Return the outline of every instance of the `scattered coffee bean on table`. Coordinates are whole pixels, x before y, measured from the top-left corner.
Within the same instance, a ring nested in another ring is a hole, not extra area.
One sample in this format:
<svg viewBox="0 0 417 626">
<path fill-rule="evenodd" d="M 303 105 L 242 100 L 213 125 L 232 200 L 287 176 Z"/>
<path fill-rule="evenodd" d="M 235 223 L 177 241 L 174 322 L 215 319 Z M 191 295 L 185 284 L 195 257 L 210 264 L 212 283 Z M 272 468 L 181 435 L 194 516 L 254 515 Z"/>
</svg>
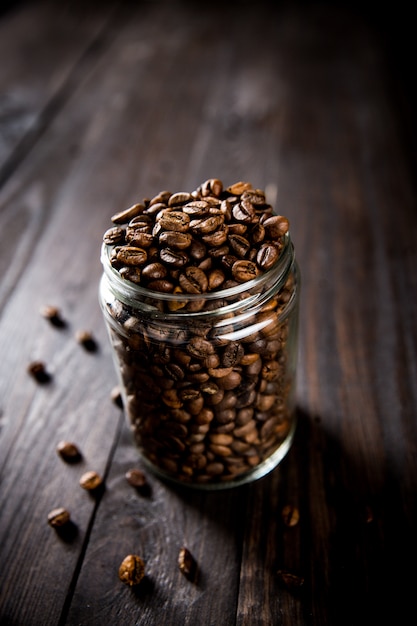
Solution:
<svg viewBox="0 0 417 626">
<path fill-rule="evenodd" d="M 145 575 L 145 564 L 143 560 L 140 556 L 136 555 L 127 555 L 123 560 L 119 567 L 119 571 L 118 572 L 120 580 L 129 586 L 134 586 L 139 584 L 143 579 Z"/>
<path fill-rule="evenodd" d="M 52 509 L 48 515 L 48 524 L 55 528 L 60 528 L 66 525 L 70 520 L 70 513 L 63 507 Z"/>
<path fill-rule="evenodd" d="M 102 479 L 98 473 L 94 471 L 86 471 L 81 477 L 79 483 L 82 488 L 88 491 L 94 491 L 103 485 Z"/>
<path fill-rule="evenodd" d="M 178 565 L 180 570 L 185 576 L 191 580 L 195 578 L 197 569 L 197 564 L 194 558 L 191 553 L 186 547 L 182 547 L 179 552 L 178 559 Z"/>
<path fill-rule="evenodd" d="M 110 396 L 113 403 L 120 408 L 123 409 L 123 400 L 121 390 L 119 386 L 115 386 L 111 391 L 111 392 Z"/>
<path fill-rule="evenodd" d="M 298 524 L 299 520 L 299 513 L 298 508 L 292 505 L 285 505 L 282 510 L 282 518 L 285 525 L 289 527 L 292 527 Z"/>
<path fill-rule="evenodd" d="M 281 569 L 277 571 L 278 578 L 285 587 L 290 590 L 295 590 L 301 588 L 304 584 L 304 578 L 289 571 Z"/>
<path fill-rule="evenodd" d="M 57 445 L 56 450 L 60 457 L 65 461 L 69 463 L 74 463 L 80 461 L 82 457 L 81 453 L 77 445 L 71 442 L 67 441 L 60 441 Z"/>
<path fill-rule="evenodd" d="M 90 352 L 94 352 L 98 350 L 98 345 L 93 335 L 90 331 L 84 330 L 78 330 L 75 335 L 77 342 L 84 347 L 86 351 Z"/>
<path fill-rule="evenodd" d="M 125 475 L 127 482 L 132 486 L 139 489 L 145 487 L 147 484 L 147 479 L 144 473 L 140 469 L 136 468 L 132 468 L 127 471 Z"/>
<path fill-rule="evenodd" d="M 47 371 L 45 363 L 41 361 L 32 361 L 28 366 L 27 371 L 38 383 L 43 384 L 50 382 L 52 378 L 51 374 Z"/>
<path fill-rule="evenodd" d="M 42 316 L 50 322 L 54 326 L 58 328 L 62 328 L 66 326 L 66 322 L 62 317 L 60 309 L 58 307 L 51 305 L 44 305 L 40 311 Z"/>
</svg>

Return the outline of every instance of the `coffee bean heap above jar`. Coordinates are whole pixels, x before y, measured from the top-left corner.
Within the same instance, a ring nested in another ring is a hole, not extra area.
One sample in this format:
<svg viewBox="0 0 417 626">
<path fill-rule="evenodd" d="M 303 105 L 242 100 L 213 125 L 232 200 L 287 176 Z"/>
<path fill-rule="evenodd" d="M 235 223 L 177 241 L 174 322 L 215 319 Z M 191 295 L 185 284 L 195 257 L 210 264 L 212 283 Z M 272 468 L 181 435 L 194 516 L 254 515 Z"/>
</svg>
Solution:
<svg viewBox="0 0 417 626">
<path fill-rule="evenodd" d="M 146 199 L 112 216 L 114 226 L 105 231 L 103 242 L 111 248 L 110 264 L 123 278 L 152 291 L 170 294 L 199 294 L 227 289 L 246 282 L 271 269 L 279 258 L 283 245 L 284 238 L 289 229 L 289 223 L 287 217 L 275 215 L 262 190 L 254 189 L 250 183 L 239 182 L 225 188 L 221 180 L 212 177 L 192 192 L 171 192 L 163 191 L 151 199 Z M 176 307 L 171 301 L 169 308 Z"/>
</svg>

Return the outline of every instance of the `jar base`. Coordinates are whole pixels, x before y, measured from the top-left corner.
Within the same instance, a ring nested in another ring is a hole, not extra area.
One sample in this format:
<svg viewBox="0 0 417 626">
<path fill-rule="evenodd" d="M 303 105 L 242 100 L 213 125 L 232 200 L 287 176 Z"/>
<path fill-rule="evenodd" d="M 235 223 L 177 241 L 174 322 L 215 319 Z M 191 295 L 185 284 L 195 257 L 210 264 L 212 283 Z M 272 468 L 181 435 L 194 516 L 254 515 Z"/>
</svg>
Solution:
<svg viewBox="0 0 417 626">
<path fill-rule="evenodd" d="M 203 490 L 207 491 L 224 490 L 241 486 L 251 483 L 264 477 L 277 467 L 290 450 L 293 441 L 296 428 L 296 418 L 294 417 L 291 427 L 286 437 L 274 453 L 253 469 L 231 480 L 214 482 L 189 482 L 177 479 L 172 476 L 155 465 L 140 453 L 140 457 L 146 467 L 156 476 L 160 479 L 171 484 L 171 485 L 189 488 L 200 491 Z"/>
</svg>

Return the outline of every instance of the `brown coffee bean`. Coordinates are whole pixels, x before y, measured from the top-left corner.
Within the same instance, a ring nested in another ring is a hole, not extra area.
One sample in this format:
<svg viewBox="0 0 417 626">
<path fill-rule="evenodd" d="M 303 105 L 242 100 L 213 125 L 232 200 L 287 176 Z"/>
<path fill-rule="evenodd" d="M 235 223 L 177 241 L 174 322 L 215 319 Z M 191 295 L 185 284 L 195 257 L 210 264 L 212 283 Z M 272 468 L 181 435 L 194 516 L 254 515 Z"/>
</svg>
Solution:
<svg viewBox="0 0 417 626">
<path fill-rule="evenodd" d="M 68 441 L 60 441 L 57 445 L 56 450 L 60 457 L 65 461 L 71 463 L 77 462 L 81 460 L 82 456 L 80 451 L 76 444 Z"/>
<path fill-rule="evenodd" d="M 250 261 L 246 260 L 238 260 L 233 263 L 232 268 L 232 274 L 234 279 L 240 283 L 244 283 L 257 277 L 259 274 L 256 264 Z"/>
<path fill-rule="evenodd" d="M 179 268 L 184 267 L 188 263 L 189 257 L 185 252 L 181 250 L 177 250 L 169 248 L 164 248 L 160 250 L 159 256 L 161 261 L 166 264 L 175 268 Z"/>
<path fill-rule="evenodd" d="M 280 251 L 276 245 L 268 243 L 263 243 L 257 253 L 256 260 L 258 265 L 262 270 L 266 271 L 272 268 L 277 261 L 280 255 Z"/>
<path fill-rule="evenodd" d="M 254 220 L 256 215 L 255 211 L 253 207 L 250 203 L 238 203 L 233 207 L 232 212 L 234 218 L 238 221 L 245 223 L 252 223 Z"/>
<path fill-rule="evenodd" d="M 108 245 L 112 245 L 123 244 L 125 241 L 125 229 L 118 227 L 114 227 L 108 229 L 103 236 L 103 242 Z"/>
<path fill-rule="evenodd" d="M 188 578 L 192 580 L 195 578 L 197 568 L 197 564 L 194 558 L 191 553 L 186 547 L 182 547 L 179 552 L 178 559 L 178 565 L 181 572 Z"/>
<path fill-rule="evenodd" d="M 284 523 L 287 526 L 292 527 L 298 524 L 299 520 L 299 512 L 296 506 L 288 504 L 283 507 L 281 515 Z"/>
<path fill-rule="evenodd" d="M 152 233 L 148 233 L 136 228 L 128 227 L 126 233 L 126 241 L 130 246 L 137 247 L 143 249 L 149 248 L 153 245 L 154 241 L 154 237 Z"/>
<path fill-rule="evenodd" d="M 128 223 L 131 219 L 140 214 L 145 210 L 145 206 L 141 203 L 136 203 L 130 207 L 113 215 L 111 219 L 112 223 L 121 224 Z"/>
<path fill-rule="evenodd" d="M 221 180 L 215 178 L 211 178 L 204 182 L 201 186 L 201 193 L 203 197 L 211 195 L 218 197 L 222 194 L 223 188 L 223 184 Z"/>
<path fill-rule="evenodd" d="M 196 294 L 205 293 L 208 289 L 208 280 L 206 274 L 202 270 L 194 266 L 190 266 L 185 269 L 185 271 L 180 273 L 179 278 L 179 283 L 181 288 L 185 293 Z"/>
<path fill-rule="evenodd" d="M 116 261 L 122 265 L 133 266 L 142 266 L 147 260 L 147 253 L 145 249 L 132 246 L 122 246 L 117 250 L 116 257 Z"/>
<path fill-rule="evenodd" d="M 287 233 L 289 229 L 289 222 L 287 218 L 282 216 L 274 215 L 267 218 L 263 223 L 265 229 L 268 237 L 273 240 L 278 239 Z"/>
<path fill-rule="evenodd" d="M 248 182 L 247 182 L 240 181 L 232 185 L 227 188 L 227 192 L 228 192 L 233 195 L 239 196 L 245 192 L 246 191 L 252 189 L 252 185 Z"/>
<path fill-rule="evenodd" d="M 125 474 L 126 479 L 129 484 L 137 489 L 141 489 L 147 485 L 147 479 L 144 473 L 140 469 L 136 468 L 133 468 L 128 470 Z"/>
<path fill-rule="evenodd" d="M 47 520 L 49 525 L 55 528 L 61 528 L 65 526 L 69 523 L 70 519 L 70 513 L 63 507 L 52 509 L 48 514 Z"/>
<path fill-rule="evenodd" d="M 188 192 L 177 192 L 170 196 L 169 200 L 168 201 L 168 206 L 172 206 L 181 205 L 186 203 L 192 200 L 192 195 Z"/>
<path fill-rule="evenodd" d="M 194 219 L 190 221 L 189 226 L 191 231 L 196 234 L 202 235 L 206 235 L 212 233 L 220 227 L 224 222 L 224 216 L 221 214 L 217 215 L 213 215 L 206 217 L 198 219 Z"/>
<path fill-rule="evenodd" d="M 118 574 L 121 581 L 129 586 L 135 586 L 139 584 L 143 579 L 145 575 L 145 564 L 143 560 L 140 556 L 136 555 L 127 555 L 123 560 L 119 567 Z"/>
<path fill-rule="evenodd" d="M 33 361 L 28 365 L 27 370 L 30 375 L 40 384 L 45 384 L 51 381 L 52 377 L 50 373 L 47 371 L 46 366 L 42 361 Z"/>
<path fill-rule="evenodd" d="M 98 345 L 91 331 L 85 330 L 78 330 L 75 334 L 76 341 L 88 352 L 94 352 L 98 350 Z"/>
<path fill-rule="evenodd" d="M 160 245 L 168 247 L 172 249 L 176 249 L 183 250 L 189 248 L 193 240 L 191 234 L 187 232 L 162 231 L 159 237 L 159 241 Z"/>
<path fill-rule="evenodd" d="M 40 311 L 42 316 L 50 322 L 52 326 L 54 326 L 58 328 L 62 328 L 66 326 L 65 320 L 62 317 L 60 309 L 58 307 L 51 305 L 44 305 Z"/>
<path fill-rule="evenodd" d="M 86 471 L 81 477 L 79 483 L 82 488 L 88 491 L 94 491 L 101 487 L 103 483 L 101 476 L 94 471 Z"/>
<path fill-rule="evenodd" d="M 213 345 L 209 341 L 197 336 L 192 338 L 188 344 L 187 347 L 188 352 L 193 356 L 199 359 L 204 359 L 215 352 Z"/>
<path fill-rule="evenodd" d="M 150 290 L 162 293 L 173 293 L 175 288 L 174 283 L 168 280 L 164 279 L 159 279 L 155 280 L 150 280 L 147 286 Z"/>
<path fill-rule="evenodd" d="M 179 232 L 183 233 L 188 231 L 190 222 L 189 216 L 181 211 L 173 211 L 169 212 L 165 212 L 159 219 L 159 224 L 164 230 L 171 231 Z"/>
<path fill-rule="evenodd" d="M 279 569 L 277 573 L 278 578 L 283 585 L 290 590 L 294 590 L 298 589 L 303 586 L 304 582 L 304 578 L 286 570 Z"/>
</svg>

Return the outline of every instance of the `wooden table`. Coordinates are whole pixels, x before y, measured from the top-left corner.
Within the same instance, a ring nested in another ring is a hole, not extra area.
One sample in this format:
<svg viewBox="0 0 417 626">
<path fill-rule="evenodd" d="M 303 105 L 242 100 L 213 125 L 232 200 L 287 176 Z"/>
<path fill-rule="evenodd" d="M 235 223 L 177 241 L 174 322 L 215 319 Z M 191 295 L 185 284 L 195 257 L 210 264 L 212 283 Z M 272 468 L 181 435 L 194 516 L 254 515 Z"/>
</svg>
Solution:
<svg viewBox="0 0 417 626">
<path fill-rule="evenodd" d="M 406 624 L 415 614 L 417 490 L 417 332 L 415 138 L 410 87 L 411 21 L 405 13 L 367 13 L 334 4 L 242 2 L 238 3 L 114 2 L 9 2 L 0 15 L 0 474 L 0 623 L 5 626 L 176 624 L 219 626 Z M 298 425 L 292 449 L 278 468 L 255 483 L 232 490 L 209 493 L 171 487 L 147 472 L 149 492 L 135 491 L 124 478 L 128 468 L 142 467 L 123 414 L 110 395 L 117 381 L 97 296 L 100 274 L 100 242 L 112 214 L 162 189 L 191 190 L 209 177 L 219 177 L 227 184 L 246 179 L 275 196 L 277 211 L 288 216 L 303 279 L 297 397 Z M 143 556 L 147 576 L 137 588 L 129 588 L 118 579 L 118 565 L 129 552 Z M 71 511 L 72 532 L 61 535 L 46 523 L 49 511 L 61 505 Z M 176 559 L 182 545 L 190 549 L 199 566 L 199 577 L 191 582 L 179 570 Z M 93 469 L 104 477 L 105 489 L 95 498 L 79 487 L 80 475 Z M 80 463 L 65 464 L 55 451 L 60 440 L 75 441 L 83 453 Z M 52 380 L 40 385 L 27 372 L 28 365 L 37 360 L 44 362 Z M 44 305 L 58 306 L 66 326 L 54 327 L 40 312 Z M 87 352 L 75 337 L 79 330 L 91 330 L 99 349 Z M 299 524 L 287 527 L 281 515 L 286 504 L 299 509 Z"/>
</svg>

